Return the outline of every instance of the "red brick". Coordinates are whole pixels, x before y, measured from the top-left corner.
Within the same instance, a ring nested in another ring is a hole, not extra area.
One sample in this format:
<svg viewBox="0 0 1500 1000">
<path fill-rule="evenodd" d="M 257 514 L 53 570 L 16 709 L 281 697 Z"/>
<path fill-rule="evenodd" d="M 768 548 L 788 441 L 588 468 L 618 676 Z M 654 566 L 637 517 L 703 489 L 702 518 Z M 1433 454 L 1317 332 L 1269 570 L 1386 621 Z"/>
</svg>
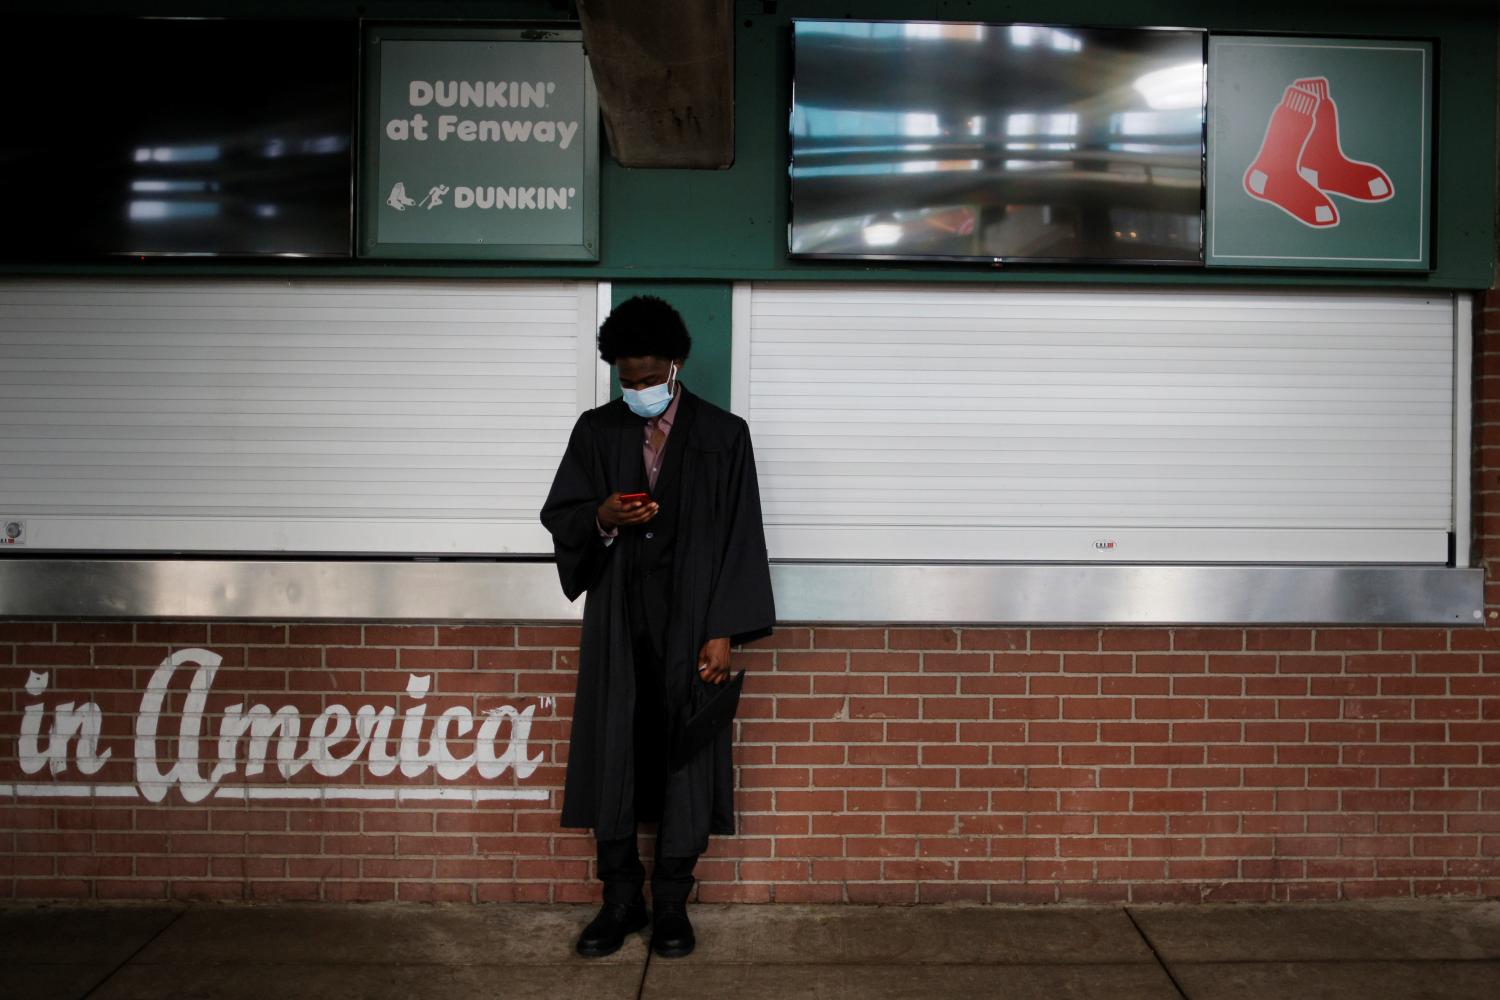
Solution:
<svg viewBox="0 0 1500 1000">
<path fill-rule="evenodd" d="M 886 636 L 884 628 L 818 628 L 813 630 L 812 644 L 815 648 L 848 650 L 852 649 L 883 650 L 886 645 Z"/>
<path fill-rule="evenodd" d="M 1098 677 L 1093 675 L 1062 675 L 1058 676 L 1034 675 L 1028 680 L 1028 692 L 1034 695 L 1084 696 L 1097 694 L 1099 687 Z"/>
<path fill-rule="evenodd" d="M 1448 679 L 1437 676 L 1390 675 L 1380 677 L 1380 695 L 1385 696 L 1411 696 L 1423 699 L 1439 697 L 1447 693 Z"/>
<path fill-rule="evenodd" d="M 895 675 L 882 678 L 878 676 L 852 676 L 827 679 L 831 681 L 837 680 L 850 693 L 874 694 L 885 693 L 895 695 L 938 695 L 959 693 L 959 679 L 958 675 Z M 986 694 L 998 691 L 1024 691 L 1024 679 L 1011 677 L 994 678 L 987 675 L 981 677 L 963 676 L 963 694 Z M 837 685 L 829 683 L 830 690 Z"/>
<path fill-rule="evenodd" d="M 1208 671 L 1213 674 L 1242 675 L 1271 674 L 1276 672 L 1278 659 L 1275 655 L 1259 653 L 1220 653 L 1208 655 L 1207 659 Z"/>
<path fill-rule="evenodd" d="M 807 697 L 804 698 L 778 698 L 775 703 L 775 714 L 778 719 L 831 719 L 839 717 L 841 713 L 847 710 L 850 718 L 863 718 L 870 717 L 856 707 L 865 702 L 878 702 L 883 704 L 899 700 L 897 699 L 873 699 L 826 697 L 815 698 Z"/>
<path fill-rule="evenodd" d="M 783 651 L 776 654 L 776 671 L 781 672 L 839 672 L 847 669 L 849 662 L 848 654 L 839 652 L 815 652 Z"/>
<path fill-rule="evenodd" d="M 1062 716 L 1066 719 L 1127 719 L 1132 717 L 1132 701 L 1128 698 L 1111 698 L 1073 697 L 1062 700 Z"/>
<path fill-rule="evenodd" d="M 436 629 L 432 626 L 410 625 L 366 625 L 364 629 L 364 644 L 370 646 L 434 646 L 436 642 Z"/>
<path fill-rule="evenodd" d="M 474 663 L 477 670 L 484 671 L 511 670 L 525 670 L 548 671 L 552 669 L 554 651 L 549 649 L 501 649 L 481 649 L 474 652 Z M 435 654 L 446 654 L 452 652 L 464 652 L 459 650 L 434 650 Z M 402 654 L 405 658 L 411 651 L 403 649 Z"/>
<path fill-rule="evenodd" d="M 1131 762 L 1133 748 L 1126 746 L 1108 746 L 1103 744 L 1092 746 L 1061 746 L 1062 763 L 1066 765 L 1080 764 L 1085 765 L 1125 765 Z"/>
<path fill-rule="evenodd" d="M 1313 632 L 1309 629 L 1287 628 L 1268 628 L 1266 629 L 1249 629 L 1245 631 L 1245 650 L 1252 651 L 1289 652 L 1311 650 L 1313 642 Z"/>
<path fill-rule="evenodd" d="M 48 643 L 54 641 L 55 629 L 54 623 L 44 622 L 0 621 L 0 643 Z"/>
<path fill-rule="evenodd" d="M 111 643 L 131 643 L 134 639 L 134 626 L 127 622 L 58 622 L 56 626 L 55 641 L 62 643 L 79 643 L 88 644 Z"/>
<path fill-rule="evenodd" d="M 516 646 L 561 646 L 568 649 L 576 649 L 583 630 L 579 625 L 520 625 L 516 629 Z M 396 645 L 410 645 L 410 643 L 396 643 Z"/>
<path fill-rule="evenodd" d="M 356 624 L 337 625 L 331 624 L 291 624 L 289 628 L 289 641 L 294 644 L 322 646 L 337 645 L 360 645 L 363 637 L 363 627 Z"/>
<path fill-rule="evenodd" d="M 394 882 L 368 881 L 331 881 L 324 884 L 324 899 L 330 902 L 372 902 L 391 901 L 395 899 L 396 889 Z"/>
<path fill-rule="evenodd" d="M 1344 711 L 1345 717 L 1349 719 L 1408 719 L 1412 717 L 1412 704 L 1410 700 L 1396 699 L 1351 698 L 1345 702 Z"/>
<path fill-rule="evenodd" d="M 1132 655 L 1120 653 L 1071 653 L 1063 656 L 1063 668 L 1064 673 L 1127 674 L 1133 672 L 1134 664 Z"/>
<path fill-rule="evenodd" d="M 399 670 L 417 673 L 423 673 L 436 670 L 473 670 L 475 663 L 475 651 L 467 649 L 457 648 L 419 649 L 403 648 L 399 651 Z"/>
<path fill-rule="evenodd" d="M 854 697 L 846 699 L 804 699 L 796 709 L 788 708 L 789 712 L 804 713 L 788 717 L 834 718 L 835 714 L 846 711 L 849 719 L 917 719 L 919 702 L 917 698 L 871 697 Z M 790 705 L 800 703 L 784 702 L 777 705 L 779 715 L 783 704 Z"/>
<path fill-rule="evenodd" d="M 517 636 L 515 627 L 510 626 L 459 625 L 461 626 L 445 626 L 437 628 L 437 641 L 439 646 L 506 647 L 515 645 Z"/>
<path fill-rule="evenodd" d="M 264 810 L 216 809 L 211 813 L 212 829 L 217 832 L 240 831 L 278 831 L 287 829 L 287 813 L 281 810 L 273 809 Z"/>
<path fill-rule="evenodd" d="M 1025 651 L 1028 647 L 1028 634 L 1025 629 L 967 628 L 959 631 L 960 647 L 967 651 Z"/>
<path fill-rule="evenodd" d="M 1061 698 L 1053 697 L 1018 697 L 1012 698 L 998 697 L 991 700 L 991 717 L 995 719 L 1056 719 L 1060 717 Z"/>
<path fill-rule="evenodd" d="M 1165 685 L 1159 690 L 1143 690 L 1132 692 L 1139 694 L 1174 694 L 1180 696 L 1199 696 L 1211 698 L 1230 698 L 1237 697 L 1246 692 L 1246 684 L 1243 678 L 1228 676 L 1212 676 L 1182 675 L 1171 678 L 1169 691 Z M 1160 681 L 1165 682 L 1167 678 L 1161 678 Z M 1131 677 L 1122 680 L 1133 680 Z"/>
<path fill-rule="evenodd" d="M 17 645 L 14 650 L 14 660 L 16 664 L 24 666 L 87 665 L 92 662 L 92 650 L 89 646 L 59 645 Z"/>
<path fill-rule="evenodd" d="M 861 765 L 915 765 L 919 760 L 920 748 L 916 746 L 889 743 L 874 745 L 855 745 L 847 747 L 847 754 L 850 764 Z"/>
<path fill-rule="evenodd" d="M 1388 628 L 1381 631 L 1381 650 L 1412 650 L 1439 651 L 1448 649 L 1448 630 L 1440 628 Z"/>
<path fill-rule="evenodd" d="M 1100 630 L 1093 629 L 1038 628 L 1031 631 L 1031 649 L 1035 651 L 1056 651 L 1095 652 L 1100 650 Z"/>
<path fill-rule="evenodd" d="M 1129 767 L 1101 768 L 1099 772 L 1099 783 L 1102 788 L 1167 788 L 1169 773 L 1168 768 L 1136 767 Z"/>
<path fill-rule="evenodd" d="M 771 898 L 778 902 L 795 903 L 836 903 L 844 901 L 843 885 L 839 884 L 819 883 L 800 884 L 790 883 L 772 885 L 768 887 L 772 894 Z M 714 901 L 702 894 L 710 887 L 705 886 L 700 891 L 700 899 L 706 902 Z"/>
<path fill-rule="evenodd" d="M 991 659 L 988 653 L 939 653 L 927 652 L 922 654 L 922 664 L 921 668 L 924 672 L 947 673 L 988 673 L 991 668 Z"/>
<path fill-rule="evenodd" d="M 745 788 L 798 788 L 807 787 L 810 782 L 808 768 L 742 767 L 741 766 L 738 786 Z"/>
<path fill-rule="evenodd" d="M 850 882 L 844 887 L 849 903 L 891 905 L 914 903 L 918 885 L 914 882 L 897 882 L 886 880 L 881 882 L 861 883 Z"/>
<path fill-rule="evenodd" d="M 1110 628 L 1103 631 L 1101 637 L 1101 648 L 1106 651 L 1165 651 L 1171 649 L 1171 631 L 1163 629 Z"/>
<path fill-rule="evenodd" d="M 1419 674 L 1470 674 L 1480 672 L 1481 657 L 1477 654 L 1471 653 L 1417 653 L 1416 658 L 1416 669 Z"/>
<path fill-rule="evenodd" d="M 1500 649 L 1500 629 L 1482 628 L 1484 629 L 1456 629 L 1451 632 L 1449 638 L 1449 648 L 1456 651 L 1461 650 L 1490 651 Z"/>
<path fill-rule="evenodd" d="M 1136 672 L 1142 674 L 1189 674 L 1206 672 L 1207 658 L 1202 654 L 1149 654 L 1143 653 L 1136 656 Z"/>
<path fill-rule="evenodd" d="M 997 652 L 992 655 L 992 670 L 997 673 L 1032 674 L 1058 673 L 1061 669 L 1061 656 L 1056 653 L 1011 653 Z"/>
<path fill-rule="evenodd" d="M 1234 629 L 1175 629 L 1172 633 L 1173 649 L 1179 651 L 1235 651 L 1244 649 L 1245 636 L 1242 630 Z"/>
<path fill-rule="evenodd" d="M 806 743 L 810 738 L 810 727 L 807 723 L 789 722 L 754 721 L 739 720 L 737 724 L 738 730 L 738 744 L 768 743 L 782 744 L 789 743 Z"/>
<path fill-rule="evenodd" d="M 135 625 L 135 641 L 145 643 L 164 643 L 176 646 L 203 646 L 209 643 L 209 626 L 205 623 L 161 622 L 152 622 L 138 621 Z"/>
<path fill-rule="evenodd" d="M 1380 630 L 1370 628 L 1358 629 L 1320 628 L 1315 631 L 1314 646 L 1319 651 L 1370 650 L 1379 649 Z"/>
<path fill-rule="evenodd" d="M 1372 787 L 1376 784 L 1377 773 L 1373 767 L 1309 767 L 1306 772 L 1306 785 L 1313 787 L 1340 787 L 1345 788 Z M 1250 783 L 1251 772 L 1248 768 L 1246 774 L 1247 783 Z M 1272 783 L 1268 781 L 1255 783 Z"/>
<path fill-rule="evenodd" d="M 1139 698 L 1134 701 L 1135 717 L 1139 719 L 1161 719 L 1182 720 L 1203 718 L 1208 704 L 1215 704 L 1219 702 L 1208 702 L 1204 699 L 1192 698 Z"/>
<path fill-rule="evenodd" d="M 408 832 L 431 833 L 434 828 L 434 818 L 431 812 L 380 810 L 372 809 L 362 813 L 362 828 L 366 833 Z"/>
<path fill-rule="evenodd" d="M 852 652 L 848 658 L 849 668 L 854 671 L 863 671 L 889 673 L 894 672 L 917 672 L 920 668 L 921 659 L 920 654 L 907 652 Z"/>
<path fill-rule="evenodd" d="M 352 696 L 361 689 L 363 677 L 358 670 L 325 670 L 319 669 L 290 671 L 287 676 L 287 688 L 293 691 L 313 691 Z"/>
<path fill-rule="evenodd" d="M 1278 672 L 1284 674 L 1339 674 L 1343 668 L 1343 656 L 1329 654 L 1312 654 L 1310 655 L 1281 655 L 1278 659 Z"/>
<path fill-rule="evenodd" d="M 209 644 L 285 644 L 287 640 L 287 627 L 283 625 L 268 625 L 237 623 L 216 623 L 210 625 Z"/>
<path fill-rule="evenodd" d="M 1171 786 L 1179 788 L 1210 787 L 1234 787 L 1241 784 L 1241 772 L 1238 768 L 1212 767 L 1195 768 L 1182 767 L 1171 769 Z"/>
<path fill-rule="evenodd" d="M 1449 678 L 1448 683 L 1449 693 L 1456 695 L 1474 695 L 1494 697 L 1500 696 L 1500 676 L 1487 675 L 1478 677 L 1472 676 L 1456 676 Z"/>
<path fill-rule="evenodd" d="M 832 675 L 815 675 L 810 678 L 783 678 L 801 682 L 802 688 L 807 687 L 807 680 L 812 682 L 813 694 L 885 694 L 887 690 L 892 694 L 954 694 L 954 678 L 922 678 L 918 676 L 893 676 L 886 685 L 886 679 L 881 676 L 855 675 L 848 673 L 832 673 Z"/>
<path fill-rule="evenodd" d="M 1361 676 L 1313 677 L 1309 678 L 1309 693 L 1314 696 L 1359 697 L 1370 697 L 1378 694 L 1379 686 L 1379 677 L 1372 675 Z"/>
<path fill-rule="evenodd" d="M 1345 671 L 1351 674 L 1375 673 L 1380 674 L 1395 674 L 1412 673 L 1414 660 L 1411 654 L 1395 653 L 1386 653 L 1351 653 L 1345 659 Z"/>
<path fill-rule="evenodd" d="M 988 697 L 925 697 L 921 699 L 921 718 L 928 720 L 965 719 L 988 719 L 990 715 L 990 705 Z M 884 699 L 890 701 L 895 699 Z"/>
<path fill-rule="evenodd" d="M 397 664 L 398 650 L 392 648 L 344 647 L 328 647 L 323 650 L 325 666 L 334 669 L 380 669 L 394 670 Z"/>
<path fill-rule="evenodd" d="M 323 666 L 322 649 L 317 647 L 295 646 L 250 646 L 247 652 L 246 663 L 248 667 L 264 669 L 317 669 Z M 285 686 L 284 679 L 281 686 Z"/>
<path fill-rule="evenodd" d="M 926 628 L 892 627 L 887 634 L 888 648 L 893 650 L 952 651 L 958 648 L 958 630 L 950 628 Z"/>
</svg>

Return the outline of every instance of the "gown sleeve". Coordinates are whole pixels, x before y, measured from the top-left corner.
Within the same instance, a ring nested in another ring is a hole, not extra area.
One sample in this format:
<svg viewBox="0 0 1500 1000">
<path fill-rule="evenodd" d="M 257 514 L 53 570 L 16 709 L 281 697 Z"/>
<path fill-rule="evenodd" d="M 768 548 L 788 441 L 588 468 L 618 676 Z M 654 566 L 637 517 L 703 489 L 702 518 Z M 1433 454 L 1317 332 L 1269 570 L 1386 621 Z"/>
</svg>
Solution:
<svg viewBox="0 0 1500 1000">
<path fill-rule="evenodd" d="M 723 547 L 720 568 L 709 603 L 705 635 L 710 638 L 729 637 L 735 645 L 771 634 L 775 614 L 753 449 L 747 428 L 742 423 L 730 459 L 726 497 Z"/>
<path fill-rule="evenodd" d="M 597 581 L 608 557 L 608 549 L 599 533 L 596 521 L 597 507 L 604 500 L 602 466 L 589 414 L 585 412 L 576 423 L 540 515 L 541 522 L 552 536 L 556 563 L 563 591 L 570 600 L 575 600 Z"/>
</svg>

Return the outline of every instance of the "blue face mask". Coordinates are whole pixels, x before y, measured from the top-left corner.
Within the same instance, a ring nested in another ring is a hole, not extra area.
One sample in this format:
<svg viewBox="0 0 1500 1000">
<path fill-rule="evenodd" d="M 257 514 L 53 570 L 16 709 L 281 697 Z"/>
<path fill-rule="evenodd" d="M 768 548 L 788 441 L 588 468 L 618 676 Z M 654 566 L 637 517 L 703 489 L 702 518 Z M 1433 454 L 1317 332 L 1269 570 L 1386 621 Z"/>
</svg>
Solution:
<svg viewBox="0 0 1500 1000">
<path fill-rule="evenodd" d="M 648 419 L 656 417 L 665 411 L 671 400 L 677 367 L 673 362 L 669 370 L 668 380 L 664 383 L 641 390 L 622 389 L 623 399 L 629 409 L 638 416 Z"/>
</svg>

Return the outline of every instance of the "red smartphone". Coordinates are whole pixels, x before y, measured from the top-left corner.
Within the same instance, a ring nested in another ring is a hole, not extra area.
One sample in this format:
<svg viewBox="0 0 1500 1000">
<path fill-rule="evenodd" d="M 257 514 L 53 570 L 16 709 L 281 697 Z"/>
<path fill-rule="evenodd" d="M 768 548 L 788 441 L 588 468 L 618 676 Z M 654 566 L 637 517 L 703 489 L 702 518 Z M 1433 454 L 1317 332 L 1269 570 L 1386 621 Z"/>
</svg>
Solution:
<svg viewBox="0 0 1500 1000">
<path fill-rule="evenodd" d="M 618 500 L 622 503 L 648 503 L 651 499 L 648 493 L 644 492 L 636 492 L 634 493 L 621 493 Z"/>
</svg>

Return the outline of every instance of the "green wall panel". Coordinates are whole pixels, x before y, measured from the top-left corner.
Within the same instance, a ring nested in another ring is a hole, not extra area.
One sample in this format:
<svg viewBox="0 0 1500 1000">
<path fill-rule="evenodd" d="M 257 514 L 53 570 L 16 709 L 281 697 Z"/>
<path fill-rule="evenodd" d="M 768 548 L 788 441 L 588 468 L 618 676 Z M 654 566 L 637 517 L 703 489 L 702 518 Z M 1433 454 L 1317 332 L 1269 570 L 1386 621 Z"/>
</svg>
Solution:
<svg viewBox="0 0 1500 1000">
<path fill-rule="evenodd" d="M 932 281 L 985 280 L 1214 283 L 1371 284 L 1487 288 L 1494 270 L 1496 47 L 1494 12 L 1478 4 L 1437 4 L 1403 11 L 1388 5 L 1320 2 L 1213 5 L 1191 2 L 986 2 L 922 3 L 868 0 L 858 5 L 808 2 L 777 4 L 774 16 L 742 12 L 737 37 L 736 160 L 733 169 L 716 173 L 626 170 L 606 164 L 602 199 L 606 207 L 650 214 L 630 220 L 612 212 L 603 237 L 605 262 L 652 260 L 649 266 L 682 275 L 812 280 L 890 279 Z M 840 262 L 795 262 L 785 260 L 787 111 L 790 101 L 789 22 L 793 16 L 865 18 L 936 18 L 1053 23 L 1190 26 L 1220 31 L 1436 38 L 1438 42 L 1438 96 L 1433 273 L 1425 276 L 1262 273 L 1141 268 L 989 267 L 981 265 L 853 266 Z M 741 11 L 758 11 L 762 4 L 740 4 Z"/>
<path fill-rule="evenodd" d="M 681 314 L 692 338 L 691 355 L 683 370 L 683 381 L 697 394 L 726 409 L 730 406 L 731 326 L 732 285 L 728 283 L 683 283 L 617 282 L 612 285 L 612 304 L 617 305 L 634 295 L 654 295 L 667 301 Z M 611 398 L 618 398 L 619 386 L 611 374 Z"/>
<path fill-rule="evenodd" d="M 860 4 L 789 0 L 774 3 L 736 2 L 736 162 L 724 171 L 627 170 L 606 156 L 601 171 L 601 260 L 593 264 L 275 263 L 246 264 L 155 261 L 71 267 L 10 265 L 11 273 L 224 273 L 288 275 L 574 277 L 630 282 L 729 281 L 740 279 L 1071 282 L 1153 284 L 1405 286 L 1444 288 L 1487 288 L 1493 279 L 1495 254 L 1496 14 L 1493 0 L 1448 0 L 1418 5 L 1385 0 L 1275 0 L 1250 4 L 1206 4 L 1198 0 L 951 0 L 862 0 Z M 792 17 L 922 18 L 1065 24 L 1187 26 L 1222 32 L 1432 39 L 1437 49 L 1433 270 L 1430 274 L 1298 273 L 1276 270 L 1128 268 L 857 265 L 786 260 L 786 127 L 790 93 L 789 24 Z M 442 19 L 569 18 L 570 6 L 558 2 L 426 3 L 404 0 L 362 4 L 329 0 L 281 3 L 119 4 L 29 0 L 13 8 L 60 13 L 204 13 Z"/>
</svg>

